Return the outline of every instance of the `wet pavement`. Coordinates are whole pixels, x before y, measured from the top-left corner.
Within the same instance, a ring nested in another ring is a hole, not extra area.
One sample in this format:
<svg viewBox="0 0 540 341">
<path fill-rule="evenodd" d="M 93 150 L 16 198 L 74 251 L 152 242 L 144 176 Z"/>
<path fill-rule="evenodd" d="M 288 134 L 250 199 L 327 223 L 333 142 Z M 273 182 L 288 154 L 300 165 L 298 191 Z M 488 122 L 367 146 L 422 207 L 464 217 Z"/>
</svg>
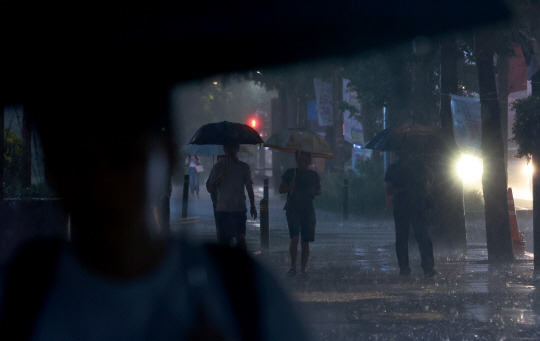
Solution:
<svg viewBox="0 0 540 341">
<path fill-rule="evenodd" d="M 460 259 L 448 257 L 441 253 L 436 255 L 436 268 L 440 275 L 430 279 L 425 279 L 419 265 L 420 259 L 415 245 L 410 245 L 412 276 L 407 279 L 400 278 L 394 251 L 394 237 L 393 222 L 390 215 L 374 219 L 351 216 L 345 223 L 341 214 L 318 211 L 316 239 L 311 245 L 311 255 L 308 268 L 309 280 L 285 277 L 289 266 L 288 243 L 289 239 L 284 215 L 282 198 L 270 194 L 270 249 L 260 249 L 259 221 L 248 220 L 247 240 L 249 251 L 274 272 L 296 303 L 315 340 L 540 340 L 540 289 L 536 289 L 532 261 L 532 219 L 530 214 L 518 214 L 518 224 L 526 239 L 526 253 L 513 264 L 494 266 L 488 264 L 482 213 L 467 215 L 468 254 Z M 182 231 L 199 240 L 215 240 L 215 228 L 209 196 L 203 192 L 198 199 L 191 198 L 188 207 L 188 218 L 180 219 L 181 195 L 179 190 L 175 190 L 171 202 L 172 231 Z M 257 193 L 257 203 L 261 198 L 261 188 Z"/>
</svg>

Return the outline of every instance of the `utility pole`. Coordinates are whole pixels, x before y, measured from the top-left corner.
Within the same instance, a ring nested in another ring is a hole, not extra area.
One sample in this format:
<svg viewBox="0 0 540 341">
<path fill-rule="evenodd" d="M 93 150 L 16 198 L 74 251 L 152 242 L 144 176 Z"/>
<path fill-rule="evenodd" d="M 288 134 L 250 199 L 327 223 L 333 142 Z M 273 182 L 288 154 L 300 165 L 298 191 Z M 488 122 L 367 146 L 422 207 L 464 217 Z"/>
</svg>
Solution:
<svg viewBox="0 0 540 341">
<path fill-rule="evenodd" d="M 21 169 L 21 189 L 23 193 L 29 190 L 31 186 L 31 130 L 30 117 L 27 113 L 25 108 L 23 106 L 22 121 L 22 127 L 21 131 L 22 137 L 22 146 Z"/>
<path fill-rule="evenodd" d="M 535 273 L 540 273 L 540 172 L 536 171 L 532 175 L 533 199 L 533 242 L 534 264 L 534 269 Z M 540 71 L 531 76 L 532 96 L 540 96 Z M 532 159 L 533 169 L 540 170 L 540 155 L 532 155 Z"/>
<path fill-rule="evenodd" d="M 3 100 L 4 99 L 0 99 L 0 201 L 4 201 L 4 170 L 5 166 L 4 161 L 4 146 L 5 142 L 4 125 L 4 116 L 5 104 Z"/>
<path fill-rule="evenodd" d="M 271 130 L 270 135 L 274 134 L 278 132 L 283 128 L 282 115 L 282 110 L 279 98 L 273 98 L 271 101 Z M 277 192 L 279 187 L 281 172 L 282 174 L 281 160 L 280 156 L 278 152 L 272 151 L 272 173 L 273 187 L 275 192 Z"/>
<path fill-rule="evenodd" d="M 343 126 L 344 122 L 343 117 L 343 113 L 341 109 L 341 105 L 343 101 L 343 81 L 336 70 L 334 74 L 332 83 L 333 87 L 333 118 L 334 123 L 332 127 L 333 136 L 331 137 L 334 142 L 333 145 L 334 158 L 333 163 L 333 167 L 335 171 L 344 172 L 344 160 L 343 151 L 344 145 Z"/>
<path fill-rule="evenodd" d="M 434 185 L 433 189 L 436 194 L 437 220 L 441 233 L 437 233 L 439 241 L 446 248 L 460 256 L 467 253 L 467 243 L 465 221 L 465 214 L 463 202 L 463 182 L 456 179 L 449 166 L 461 154 L 452 147 L 435 160 L 434 170 L 441 181 Z M 441 61 L 440 70 L 440 112 L 441 130 L 445 139 L 450 146 L 455 145 L 454 129 L 451 105 L 451 94 L 456 94 L 458 89 L 457 66 L 458 51 L 455 38 L 451 36 L 441 39 L 440 46 Z"/>
</svg>

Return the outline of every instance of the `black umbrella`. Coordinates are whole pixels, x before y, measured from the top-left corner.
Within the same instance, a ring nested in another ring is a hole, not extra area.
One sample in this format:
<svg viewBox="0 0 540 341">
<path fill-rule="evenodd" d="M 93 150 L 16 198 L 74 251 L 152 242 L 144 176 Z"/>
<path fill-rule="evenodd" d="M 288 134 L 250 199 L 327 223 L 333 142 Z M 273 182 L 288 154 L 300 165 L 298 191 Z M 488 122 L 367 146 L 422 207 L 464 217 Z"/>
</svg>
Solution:
<svg viewBox="0 0 540 341">
<path fill-rule="evenodd" d="M 211 123 L 203 125 L 194 135 L 190 140 L 188 144 L 193 144 L 202 145 L 206 144 L 223 145 L 230 143 L 245 144 L 262 144 L 264 142 L 257 131 L 248 125 L 234 122 L 223 121 L 221 122 Z"/>
<path fill-rule="evenodd" d="M 419 124 L 413 124 L 409 123 L 396 127 L 391 127 L 381 131 L 365 145 L 365 149 L 371 149 L 383 151 L 403 151 L 421 153 L 431 153 L 444 151 L 450 146 L 444 138 L 440 129 L 426 126 Z"/>
</svg>

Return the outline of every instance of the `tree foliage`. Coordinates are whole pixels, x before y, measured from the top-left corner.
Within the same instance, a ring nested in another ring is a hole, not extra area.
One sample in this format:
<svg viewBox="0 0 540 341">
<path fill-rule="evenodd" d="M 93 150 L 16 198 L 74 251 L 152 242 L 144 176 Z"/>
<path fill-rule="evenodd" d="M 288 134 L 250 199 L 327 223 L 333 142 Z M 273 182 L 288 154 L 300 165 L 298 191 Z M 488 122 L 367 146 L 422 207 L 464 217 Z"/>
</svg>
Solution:
<svg viewBox="0 0 540 341">
<path fill-rule="evenodd" d="M 533 95 L 523 99 L 516 100 L 512 105 L 515 111 L 515 118 L 512 128 L 513 135 L 515 136 L 511 139 L 518 144 L 518 148 L 516 157 L 530 159 L 532 155 L 538 155 L 540 152 L 540 96 Z"/>
<path fill-rule="evenodd" d="M 184 118 L 180 125 L 182 138 L 184 142 L 190 138 L 201 125 L 212 122 L 224 121 L 243 122 L 252 114 L 257 111 L 270 112 L 270 98 L 277 96 L 274 92 L 268 91 L 254 82 L 243 80 L 234 75 L 223 75 L 215 78 L 201 80 L 197 82 L 179 87 L 174 96 L 174 116 Z"/>
</svg>

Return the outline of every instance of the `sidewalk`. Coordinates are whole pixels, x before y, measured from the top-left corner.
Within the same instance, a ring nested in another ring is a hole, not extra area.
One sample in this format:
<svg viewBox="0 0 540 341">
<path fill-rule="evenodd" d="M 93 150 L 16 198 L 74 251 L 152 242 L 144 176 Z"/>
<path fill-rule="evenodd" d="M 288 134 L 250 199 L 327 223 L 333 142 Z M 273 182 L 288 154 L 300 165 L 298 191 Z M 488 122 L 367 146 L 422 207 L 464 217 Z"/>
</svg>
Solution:
<svg viewBox="0 0 540 341">
<path fill-rule="evenodd" d="M 311 246 L 311 256 L 308 270 L 311 276 L 309 282 L 284 276 L 289 267 L 288 234 L 280 197 L 270 195 L 270 249 L 260 250 L 259 221 L 248 220 L 247 242 L 250 252 L 273 271 L 296 302 L 313 334 L 313 340 L 540 340 L 540 295 L 533 280 L 532 245 L 532 219 L 528 218 L 517 221 L 527 243 L 527 255 L 513 264 L 495 267 L 488 266 L 482 215 L 467 217 L 466 221 L 469 238 L 469 250 L 465 260 L 455 260 L 439 255 L 436 260 L 436 268 L 440 274 L 433 279 L 423 279 L 418 252 L 415 246 L 410 248 L 412 276 L 409 280 L 400 279 L 394 252 L 394 232 L 391 217 L 374 220 L 351 217 L 345 224 L 340 214 L 317 212 L 318 217 L 316 240 Z M 201 198 L 190 201 L 189 219 L 177 219 L 171 214 L 173 231 L 183 231 L 201 240 L 215 240 L 215 228 L 209 196 L 201 192 Z M 173 198 L 171 206 L 178 204 L 178 200 Z"/>
</svg>

